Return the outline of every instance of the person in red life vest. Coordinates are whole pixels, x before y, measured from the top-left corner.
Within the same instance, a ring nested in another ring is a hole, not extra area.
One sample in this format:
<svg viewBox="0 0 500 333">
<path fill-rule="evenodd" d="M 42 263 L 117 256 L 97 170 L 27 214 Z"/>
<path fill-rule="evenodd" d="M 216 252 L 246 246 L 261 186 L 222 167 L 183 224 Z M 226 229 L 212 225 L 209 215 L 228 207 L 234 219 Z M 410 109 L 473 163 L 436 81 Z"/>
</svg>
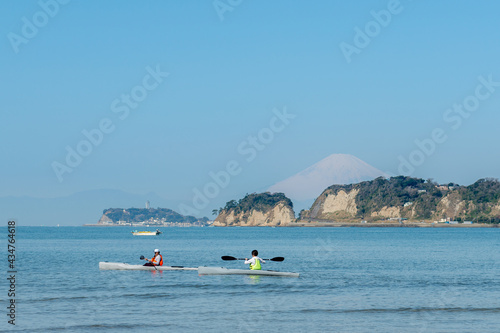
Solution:
<svg viewBox="0 0 500 333">
<path fill-rule="evenodd" d="M 245 258 L 245 260 L 244 264 L 248 264 L 251 266 L 249 266 L 251 270 L 261 270 L 261 263 L 265 263 L 266 262 L 262 259 L 258 257 L 258 252 L 257 250 L 253 250 L 252 253 L 252 258 L 250 259 Z"/>
<path fill-rule="evenodd" d="M 154 257 L 150 259 L 146 258 L 143 259 L 147 261 L 149 261 L 143 265 L 146 266 L 162 266 L 163 264 L 163 259 L 160 253 L 159 249 L 155 249 L 154 252 Z"/>
</svg>

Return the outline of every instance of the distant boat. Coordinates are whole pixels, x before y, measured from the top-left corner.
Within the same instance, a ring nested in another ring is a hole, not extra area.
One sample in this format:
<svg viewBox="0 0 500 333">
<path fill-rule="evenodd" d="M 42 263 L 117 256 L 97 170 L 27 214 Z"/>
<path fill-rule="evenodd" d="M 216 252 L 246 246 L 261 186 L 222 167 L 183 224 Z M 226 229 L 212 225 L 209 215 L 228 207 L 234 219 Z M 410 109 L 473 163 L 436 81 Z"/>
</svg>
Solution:
<svg viewBox="0 0 500 333">
<path fill-rule="evenodd" d="M 155 230 L 157 231 L 138 231 L 136 230 L 132 231 L 132 234 L 135 236 L 155 236 L 161 234 L 162 232 L 157 229 Z"/>
</svg>

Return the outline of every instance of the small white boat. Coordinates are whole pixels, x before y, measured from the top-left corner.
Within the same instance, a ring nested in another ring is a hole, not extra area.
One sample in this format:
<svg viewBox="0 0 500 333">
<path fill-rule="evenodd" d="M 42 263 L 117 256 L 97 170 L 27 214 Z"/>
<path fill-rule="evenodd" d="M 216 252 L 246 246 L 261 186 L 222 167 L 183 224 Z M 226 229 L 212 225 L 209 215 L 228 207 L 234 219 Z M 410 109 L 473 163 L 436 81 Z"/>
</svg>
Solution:
<svg viewBox="0 0 500 333">
<path fill-rule="evenodd" d="M 295 277 L 299 277 L 299 273 L 288 272 L 284 272 L 268 270 L 260 270 L 238 269 L 229 269 L 221 267 L 213 267 L 200 266 L 198 269 L 198 274 L 201 275 L 257 275 L 272 276 Z"/>
<path fill-rule="evenodd" d="M 155 230 L 157 231 L 138 231 L 136 230 L 132 231 L 132 234 L 135 236 L 153 236 L 161 234 L 162 232 L 157 229 Z"/>
<path fill-rule="evenodd" d="M 179 271 L 184 270 L 195 271 L 199 269 L 195 267 L 173 266 L 154 266 L 133 265 L 125 263 L 109 262 L 99 262 L 99 269 L 102 270 L 147 270 L 151 271 L 155 270 L 162 271 Z"/>
</svg>

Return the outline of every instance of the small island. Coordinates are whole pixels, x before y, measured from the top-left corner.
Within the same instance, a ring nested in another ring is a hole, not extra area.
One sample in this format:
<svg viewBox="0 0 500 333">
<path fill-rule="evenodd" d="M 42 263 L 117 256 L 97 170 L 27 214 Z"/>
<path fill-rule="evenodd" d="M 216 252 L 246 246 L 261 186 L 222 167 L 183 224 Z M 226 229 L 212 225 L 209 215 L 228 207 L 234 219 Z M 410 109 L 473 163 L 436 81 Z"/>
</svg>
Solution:
<svg viewBox="0 0 500 333">
<path fill-rule="evenodd" d="M 97 224 L 86 226 L 140 226 L 163 227 L 177 226 L 181 227 L 200 226 L 200 227 L 209 225 L 209 221 L 207 217 L 199 218 L 191 216 L 185 216 L 166 208 L 130 208 L 126 209 L 120 208 L 109 208 L 103 210 L 103 214 Z"/>
</svg>

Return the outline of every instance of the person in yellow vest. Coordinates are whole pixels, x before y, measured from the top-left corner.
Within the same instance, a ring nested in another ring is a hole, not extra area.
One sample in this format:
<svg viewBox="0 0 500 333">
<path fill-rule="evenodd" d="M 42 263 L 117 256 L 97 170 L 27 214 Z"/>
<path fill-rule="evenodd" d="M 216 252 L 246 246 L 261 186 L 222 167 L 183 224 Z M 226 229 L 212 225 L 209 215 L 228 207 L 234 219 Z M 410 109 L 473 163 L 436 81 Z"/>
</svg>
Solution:
<svg viewBox="0 0 500 333">
<path fill-rule="evenodd" d="M 163 259 L 160 253 L 159 249 L 155 249 L 154 252 L 154 257 L 150 259 L 144 258 L 144 260 L 149 261 L 142 266 L 162 266 L 163 264 Z"/>
<path fill-rule="evenodd" d="M 257 250 L 253 250 L 252 253 L 252 258 L 249 259 L 245 258 L 245 260 L 244 264 L 249 264 L 251 270 L 261 270 L 261 263 L 265 263 L 266 262 L 262 259 L 258 257 L 258 252 Z"/>
</svg>

